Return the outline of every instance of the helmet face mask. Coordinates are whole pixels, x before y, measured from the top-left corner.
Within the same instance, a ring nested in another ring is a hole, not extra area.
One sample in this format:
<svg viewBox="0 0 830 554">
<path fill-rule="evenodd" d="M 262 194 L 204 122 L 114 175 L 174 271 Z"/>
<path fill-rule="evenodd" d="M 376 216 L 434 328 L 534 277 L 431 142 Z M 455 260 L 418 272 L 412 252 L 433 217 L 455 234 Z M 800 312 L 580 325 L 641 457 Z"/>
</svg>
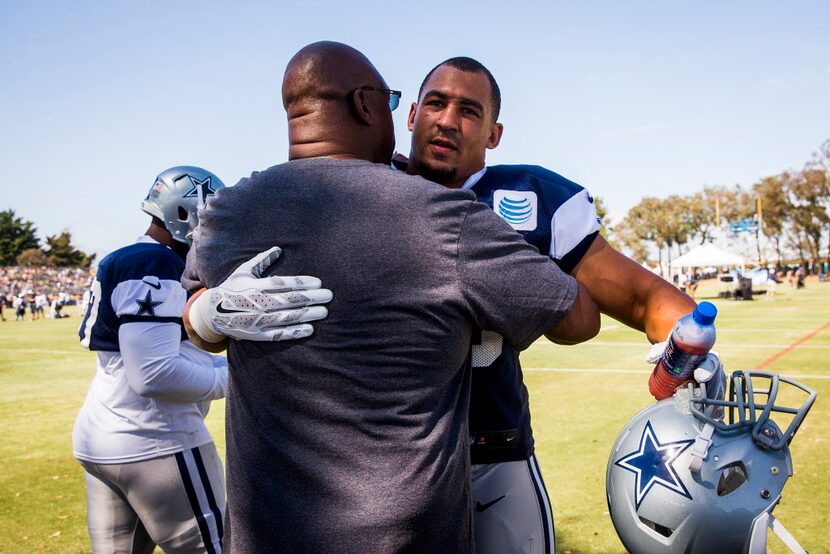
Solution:
<svg viewBox="0 0 830 554">
<path fill-rule="evenodd" d="M 625 426 L 614 444 L 607 467 L 606 482 L 609 511 L 620 539 L 630 552 L 669 553 L 746 552 L 757 525 L 766 525 L 788 479 L 792 474 L 792 463 L 788 446 L 815 399 L 815 393 L 794 381 L 764 372 L 734 372 L 729 400 L 710 400 L 697 388 L 681 389 L 671 398 L 651 405 L 634 416 Z M 783 398 L 791 399 L 795 393 L 808 396 L 797 408 L 782 405 Z M 791 418 L 789 425 L 773 422 L 772 414 Z M 697 472 L 690 468 L 696 456 L 703 459 Z M 726 421 L 714 418 L 713 413 L 725 413 Z"/>
<path fill-rule="evenodd" d="M 190 246 L 192 233 L 198 224 L 198 210 L 204 207 L 208 197 L 225 186 L 216 175 L 202 168 L 191 166 L 177 166 L 164 171 L 157 176 L 141 206 L 142 210 L 162 221 L 174 240 L 185 245 Z"/>
</svg>

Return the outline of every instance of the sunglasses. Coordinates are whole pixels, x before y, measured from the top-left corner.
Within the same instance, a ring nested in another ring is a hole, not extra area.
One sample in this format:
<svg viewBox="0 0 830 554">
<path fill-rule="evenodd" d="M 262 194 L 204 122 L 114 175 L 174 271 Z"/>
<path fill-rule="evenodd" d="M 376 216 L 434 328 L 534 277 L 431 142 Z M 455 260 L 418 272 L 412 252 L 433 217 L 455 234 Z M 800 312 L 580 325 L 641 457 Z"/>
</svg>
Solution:
<svg viewBox="0 0 830 554">
<path fill-rule="evenodd" d="M 360 87 L 359 91 L 360 90 L 370 91 L 383 93 L 388 96 L 388 102 L 390 111 L 394 111 L 399 105 L 402 93 L 401 91 L 388 89 L 377 88 L 369 86 L 364 87 Z"/>
</svg>

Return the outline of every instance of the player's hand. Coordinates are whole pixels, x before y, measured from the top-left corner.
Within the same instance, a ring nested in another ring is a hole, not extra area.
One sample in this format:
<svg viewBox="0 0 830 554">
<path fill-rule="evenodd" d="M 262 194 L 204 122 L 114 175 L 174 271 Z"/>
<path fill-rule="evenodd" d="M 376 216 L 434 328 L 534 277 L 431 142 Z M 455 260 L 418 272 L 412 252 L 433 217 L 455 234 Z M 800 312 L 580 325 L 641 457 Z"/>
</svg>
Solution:
<svg viewBox="0 0 830 554">
<path fill-rule="evenodd" d="M 227 337 L 239 340 L 268 341 L 294 340 L 311 336 L 313 328 L 308 322 L 323 319 L 328 315 L 327 309 L 319 304 L 328 303 L 332 298 L 332 291 L 321 288 L 322 284 L 318 278 L 307 276 L 281 276 L 263 277 L 264 272 L 277 260 L 281 253 L 280 247 L 273 247 L 242 264 L 219 286 L 204 291 L 192 304 L 189 314 L 190 323 L 198 335 L 206 341 L 213 343 L 221 342 Z"/>
<path fill-rule="evenodd" d="M 718 354 L 714 351 L 710 351 L 702 362 L 694 371 L 694 381 L 698 383 L 706 383 L 706 398 L 722 400 L 725 396 L 726 384 L 726 375 Z M 668 340 L 662 342 L 653 344 L 645 358 L 645 361 L 650 364 L 657 364 L 662 356 L 668 344 Z"/>
<path fill-rule="evenodd" d="M 706 397 L 711 399 L 724 400 L 726 389 L 726 376 L 724 368 L 718 354 L 714 351 L 710 351 L 703 362 L 694 370 L 694 379 L 698 384 L 702 383 L 706 383 Z"/>
</svg>

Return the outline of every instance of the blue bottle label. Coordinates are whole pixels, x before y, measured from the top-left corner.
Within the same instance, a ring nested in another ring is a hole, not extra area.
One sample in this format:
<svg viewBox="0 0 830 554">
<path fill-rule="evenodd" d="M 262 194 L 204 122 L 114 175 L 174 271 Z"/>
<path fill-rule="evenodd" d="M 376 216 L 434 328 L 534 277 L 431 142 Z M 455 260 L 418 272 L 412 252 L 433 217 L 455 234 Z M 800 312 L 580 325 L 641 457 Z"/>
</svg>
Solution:
<svg viewBox="0 0 830 554">
<path fill-rule="evenodd" d="M 674 376 L 684 378 L 691 378 L 695 369 L 705 360 L 707 354 L 691 354 L 684 351 L 676 344 L 673 338 L 671 338 L 661 358 L 661 362 L 664 368 Z"/>
</svg>

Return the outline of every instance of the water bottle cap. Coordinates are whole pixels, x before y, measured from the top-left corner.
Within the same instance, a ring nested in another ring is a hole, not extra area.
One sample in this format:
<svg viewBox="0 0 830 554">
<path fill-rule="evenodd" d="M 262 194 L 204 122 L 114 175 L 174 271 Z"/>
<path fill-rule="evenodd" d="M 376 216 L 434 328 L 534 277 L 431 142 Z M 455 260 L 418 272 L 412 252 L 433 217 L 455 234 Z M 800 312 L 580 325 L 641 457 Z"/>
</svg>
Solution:
<svg viewBox="0 0 830 554">
<path fill-rule="evenodd" d="M 703 301 L 695 309 L 693 313 L 693 319 L 698 323 L 702 325 L 712 325 L 717 315 L 717 309 L 713 303 Z"/>
</svg>

